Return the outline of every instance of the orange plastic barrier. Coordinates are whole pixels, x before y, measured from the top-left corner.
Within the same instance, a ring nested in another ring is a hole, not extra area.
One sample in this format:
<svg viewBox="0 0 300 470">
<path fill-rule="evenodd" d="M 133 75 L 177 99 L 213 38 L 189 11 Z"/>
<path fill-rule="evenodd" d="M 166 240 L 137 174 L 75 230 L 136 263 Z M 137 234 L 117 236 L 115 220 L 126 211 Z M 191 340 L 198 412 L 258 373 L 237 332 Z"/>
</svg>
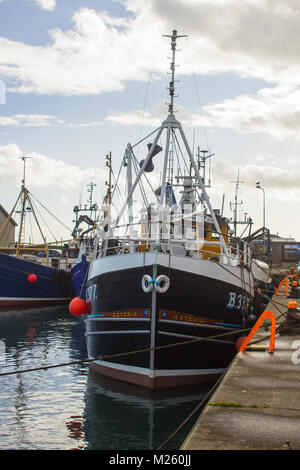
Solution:
<svg viewBox="0 0 300 470">
<path fill-rule="evenodd" d="M 275 345 L 275 337 L 276 323 L 276 319 L 274 313 L 270 311 L 266 311 L 262 313 L 262 314 L 259 318 L 254 326 L 246 339 L 241 346 L 240 351 L 245 351 L 246 348 L 249 342 L 259 328 L 266 318 L 272 319 L 271 320 L 271 331 L 270 342 L 269 353 L 272 353 L 274 349 Z"/>
</svg>

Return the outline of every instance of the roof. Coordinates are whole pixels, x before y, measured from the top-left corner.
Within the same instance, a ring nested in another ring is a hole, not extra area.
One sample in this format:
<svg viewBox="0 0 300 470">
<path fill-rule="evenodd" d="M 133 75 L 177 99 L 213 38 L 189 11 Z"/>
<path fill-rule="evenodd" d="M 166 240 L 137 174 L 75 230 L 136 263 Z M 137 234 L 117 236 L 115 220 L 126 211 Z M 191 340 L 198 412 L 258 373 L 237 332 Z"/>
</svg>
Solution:
<svg viewBox="0 0 300 470">
<path fill-rule="evenodd" d="M 0 211 L 7 217 L 9 217 L 10 214 L 6 211 L 2 205 L 0 203 Z M 12 224 L 16 226 L 19 225 L 14 221 L 15 220 L 11 218 L 11 220 Z"/>
</svg>

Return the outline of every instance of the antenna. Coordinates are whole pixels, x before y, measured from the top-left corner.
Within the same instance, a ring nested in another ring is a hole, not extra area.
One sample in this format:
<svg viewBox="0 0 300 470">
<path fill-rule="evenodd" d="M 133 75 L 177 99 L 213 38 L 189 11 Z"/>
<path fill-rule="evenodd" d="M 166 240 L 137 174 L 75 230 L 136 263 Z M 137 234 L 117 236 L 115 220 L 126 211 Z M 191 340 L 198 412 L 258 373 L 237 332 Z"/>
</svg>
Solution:
<svg viewBox="0 0 300 470">
<path fill-rule="evenodd" d="M 238 176 L 236 181 L 232 181 L 229 183 L 234 183 L 236 186 L 235 201 L 234 203 L 230 203 L 230 209 L 233 210 L 234 214 L 234 218 L 233 222 L 234 226 L 234 235 L 236 238 L 237 234 L 237 225 L 240 224 L 248 224 L 252 225 L 252 220 L 249 216 L 247 219 L 247 213 L 244 214 L 244 219 L 243 221 L 239 221 L 237 215 L 237 209 L 238 205 L 242 205 L 243 201 L 238 202 L 238 193 L 239 187 L 241 183 L 243 184 L 244 182 L 240 180 L 239 173 L 239 168 L 238 171 Z"/>
<path fill-rule="evenodd" d="M 171 35 L 163 35 L 163 37 L 167 37 L 171 38 L 171 45 L 172 55 L 170 67 L 172 78 L 171 76 L 171 80 L 169 84 L 169 92 L 171 100 L 169 104 L 169 113 L 172 114 L 174 113 L 174 106 L 175 84 L 175 67 L 176 67 L 175 63 L 176 43 L 176 39 L 178 38 L 187 37 L 187 35 L 177 35 L 177 30 L 173 30 Z"/>
<path fill-rule="evenodd" d="M 238 192 L 240 183 L 245 183 L 239 179 L 239 168 L 238 170 L 238 177 L 236 181 L 232 181 L 229 183 L 233 183 L 236 185 L 235 202 L 230 204 L 231 208 L 233 205 L 234 219 L 234 235 L 236 238 L 237 232 L 237 207 L 238 205 L 242 205 L 242 200 L 239 204 L 238 201 Z"/>
<path fill-rule="evenodd" d="M 32 158 L 28 156 L 20 156 L 22 157 L 18 157 L 23 161 L 23 171 L 22 188 L 26 187 L 25 186 L 25 177 L 26 163 L 26 159 Z"/>
<path fill-rule="evenodd" d="M 96 217 L 98 207 L 96 203 L 94 205 L 93 202 L 93 191 L 95 186 L 97 186 L 97 184 L 92 181 L 90 183 L 86 185 L 89 189 L 87 190 L 90 195 L 89 199 L 86 201 L 90 203 L 88 204 L 90 205 L 88 210 L 90 211 L 90 216 L 92 217 L 93 210 L 95 213 L 95 219 Z"/>
<path fill-rule="evenodd" d="M 214 156 L 214 154 L 205 155 L 210 152 L 207 150 L 200 150 L 200 146 L 198 146 L 197 158 L 198 160 L 198 170 L 202 169 L 202 173 L 203 175 L 202 177 L 203 183 L 205 186 L 206 187 L 211 187 L 210 173 L 210 169 L 209 172 L 209 180 L 207 185 L 206 182 L 206 160 Z"/>
<path fill-rule="evenodd" d="M 92 206 L 93 200 L 93 190 L 95 186 L 96 186 L 98 185 L 92 182 L 86 185 L 89 189 L 87 190 L 90 194 L 90 196 L 87 202 L 91 203 L 90 204 L 90 208 Z"/>
</svg>

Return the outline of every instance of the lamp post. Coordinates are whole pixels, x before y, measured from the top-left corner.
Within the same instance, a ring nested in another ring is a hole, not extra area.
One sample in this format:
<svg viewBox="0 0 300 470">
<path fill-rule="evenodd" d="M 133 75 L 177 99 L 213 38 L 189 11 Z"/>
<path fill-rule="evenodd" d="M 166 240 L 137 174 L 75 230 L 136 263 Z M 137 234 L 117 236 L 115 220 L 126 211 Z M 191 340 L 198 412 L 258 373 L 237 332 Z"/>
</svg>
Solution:
<svg viewBox="0 0 300 470">
<path fill-rule="evenodd" d="M 263 228 L 265 228 L 265 190 L 262 186 L 261 188 L 260 182 L 257 182 L 256 184 L 256 188 L 261 189 L 263 192 Z"/>
</svg>

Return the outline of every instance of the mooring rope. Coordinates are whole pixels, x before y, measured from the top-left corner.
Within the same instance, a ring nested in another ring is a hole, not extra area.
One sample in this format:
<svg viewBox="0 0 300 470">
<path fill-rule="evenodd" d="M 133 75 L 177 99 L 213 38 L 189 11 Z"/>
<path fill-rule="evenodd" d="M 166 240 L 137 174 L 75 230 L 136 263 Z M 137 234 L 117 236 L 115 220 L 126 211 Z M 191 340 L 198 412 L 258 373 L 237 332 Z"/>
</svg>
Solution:
<svg viewBox="0 0 300 470">
<path fill-rule="evenodd" d="M 244 333 L 253 329 L 251 328 L 236 330 L 208 337 L 195 339 L 178 343 L 174 343 L 170 345 L 166 345 L 138 350 L 125 353 L 121 353 L 113 355 L 105 355 L 92 359 L 87 359 L 62 363 L 58 364 L 43 366 L 33 368 L 0 373 L 0 376 L 14 375 L 16 374 L 41 370 L 45 370 L 64 366 L 89 363 L 98 360 L 102 360 L 136 354 L 142 352 L 147 352 L 147 351 L 164 349 L 202 341 L 204 341 L 240 333 Z M 194 409 L 176 429 L 156 450 L 161 450 L 190 420 L 204 404 L 215 390 L 226 373 L 227 369 L 226 369 L 213 386 L 207 393 L 198 405 Z M 251 344 L 255 344 L 261 341 L 268 339 L 271 335 L 268 335 L 251 342 Z M 280 315 L 275 319 L 277 320 L 287 313 L 285 312 L 280 312 Z M 277 333 L 280 325 L 276 329 Z M 270 302 L 274 302 L 273 298 Z M 281 306 L 287 307 L 281 304 Z"/>
<path fill-rule="evenodd" d="M 156 450 L 160 450 L 174 437 L 188 422 L 204 404 L 206 402 L 213 392 L 216 389 L 220 382 L 223 378 L 226 372 L 225 370 L 223 373 L 212 387 L 206 394 L 202 400 L 200 402 L 194 409 L 185 419 L 175 430 Z"/>
<path fill-rule="evenodd" d="M 207 341 L 218 338 L 231 335 L 235 335 L 239 333 L 243 333 L 251 330 L 253 328 L 248 328 L 246 329 L 232 330 L 228 332 L 222 333 L 208 337 L 203 337 L 171 344 L 167 345 L 158 346 L 153 348 L 146 348 L 127 352 L 108 355 L 101 355 L 94 358 L 88 358 L 80 360 L 61 363 L 52 365 L 48 365 L 32 368 L 0 373 L 0 376 L 3 376 L 35 371 L 53 368 L 71 365 L 78 364 L 88 363 L 96 361 L 102 361 L 110 359 L 132 355 L 140 353 L 153 351 L 165 349 L 172 347 L 176 347 L 189 344 L 203 341 Z"/>
<path fill-rule="evenodd" d="M 227 372 L 228 367 L 222 374 L 216 382 L 194 409 L 185 419 L 175 430 L 156 450 L 161 450 L 166 444 L 172 440 L 175 436 L 190 420 L 201 408 L 204 404 L 209 398 L 213 392 L 217 387 Z M 270 338 L 270 334 L 261 338 L 259 338 L 255 341 L 251 341 L 251 345 L 256 344 L 262 341 Z M 277 320 L 287 313 L 285 312 L 280 312 L 280 315 L 275 319 Z M 280 328 L 280 324 L 276 329 L 276 334 Z M 294 327 L 288 327 L 286 329 L 291 329 Z"/>
<path fill-rule="evenodd" d="M 222 333 L 208 337 L 203 337 L 172 344 L 159 346 L 152 348 L 148 348 L 132 351 L 110 355 L 101 355 L 93 359 L 89 358 L 83 359 L 82 360 L 66 362 L 57 364 L 19 370 L 7 372 L 0 373 L 0 377 L 3 376 L 36 371 L 40 370 L 44 370 L 71 365 L 82 364 L 93 362 L 99 360 L 104 360 L 127 356 L 131 355 L 145 352 L 149 352 L 153 350 L 157 350 L 180 346 L 203 341 L 207 341 L 231 335 L 235 335 L 239 333 L 245 333 L 251 331 L 252 327 L 243 329 L 233 330 L 228 332 Z M 276 301 L 272 297 L 271 301 L 281 306 L 286 308 L 286 306 Z M 276 319 L 281 317 L 285 314 L 281 311 L 280 314 Z M 267 339 L 265 337 L 261 339 Z"/>
</svg>

